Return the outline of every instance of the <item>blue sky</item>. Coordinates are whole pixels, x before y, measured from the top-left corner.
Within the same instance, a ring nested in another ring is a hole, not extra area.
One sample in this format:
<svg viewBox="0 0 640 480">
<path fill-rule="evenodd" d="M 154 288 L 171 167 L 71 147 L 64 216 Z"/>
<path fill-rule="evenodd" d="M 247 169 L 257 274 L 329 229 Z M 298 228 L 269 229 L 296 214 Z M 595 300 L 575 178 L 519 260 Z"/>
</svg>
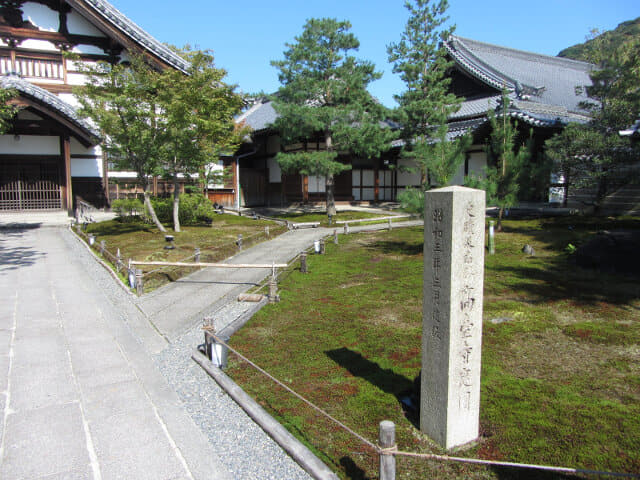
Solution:
<svg viewBox="0 0 640 480">
<path fill-rule="evenodd" d="M 272 92 L 278 89 L 277 71 L 269 64 L 271 60 L 282 58 L 286 42 L 292 42 L 301 31 L 306 19 L 314 17 L 332 17 L 349 20 L 361 46 L 355 56 L 374 62 L 378 70 L 384 73 L 383 78 L 371 85 L 370 92 L 388 106 L 394 106 L 393 94 L 403 91 L 403 83 L 393 74 L 387 61 L 386 46 L 399 40 L 407 18 L 403 0 L 185 0 L 181 2 L 150 0 L 110 0 L 114 6 L 160 41 L 182 46 L 186 44 L 203 49 L 213 49 L 217 65 L 228 70 L 228 81 L 237 84 L 240 90 L 249 93 L 261 91 Z M 620 23 L 640 16 L 640 0 L 539 0 L 535 2 L 519 2 L 511 0 L 451 0 L 448 14 L 456 25 L 456 35 L 481 41 L 554 56 L 562 49 L 583 41 L 591 29 L 610 30 Z"/>
</svg>

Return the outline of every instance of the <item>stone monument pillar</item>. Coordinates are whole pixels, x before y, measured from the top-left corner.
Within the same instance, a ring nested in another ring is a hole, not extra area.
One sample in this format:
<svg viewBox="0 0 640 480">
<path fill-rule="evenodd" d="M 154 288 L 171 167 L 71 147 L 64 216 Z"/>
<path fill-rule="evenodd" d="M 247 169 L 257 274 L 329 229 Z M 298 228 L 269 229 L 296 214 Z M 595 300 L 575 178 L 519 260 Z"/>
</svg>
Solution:
<svg viewBox="0 0 640 480">
<path fill-rule="evenodd" d="M 482 318 L 483 298 L 485 195 L 484 191 L 455 186 L 425 192 L 424 265 L 422 353 L 420 429 L 443 447 L 449 449 L 473 441 L 478 437 L 479 426 Z"/>
</svg>

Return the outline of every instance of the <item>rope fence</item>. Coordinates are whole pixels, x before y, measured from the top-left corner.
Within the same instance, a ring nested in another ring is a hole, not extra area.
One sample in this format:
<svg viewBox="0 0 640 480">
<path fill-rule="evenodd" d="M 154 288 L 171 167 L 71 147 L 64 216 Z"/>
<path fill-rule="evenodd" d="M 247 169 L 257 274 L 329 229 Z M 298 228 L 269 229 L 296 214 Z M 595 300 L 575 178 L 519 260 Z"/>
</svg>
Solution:
<svg viewBox="0 0 640 480">
<path fill-rule="evenodd" d="M 411 452 L 399 450 L 395 442 L 395 426 L 393 422 L 383 421 L 380 425 L 380 445 L 376 444 L 352 429 L 269 373 L 232 347 L 210 330 L 206 330 L 205 336 L 211 337 L 215 343 L 221 345 L 230 351 L 244 362 L 292 395 L 369 448 L 376 454 L 380 456 L 380 480 L 395 480 L 395 457 L 406 457 L 447 462 L 480 465 L 484 466 L 523 469 L 565 474 L 595 475 L 622 478 L 640 479 L 640 474 L 624 473 L 545 465 L 498 461 L 424 453 Z"/>
</svg>

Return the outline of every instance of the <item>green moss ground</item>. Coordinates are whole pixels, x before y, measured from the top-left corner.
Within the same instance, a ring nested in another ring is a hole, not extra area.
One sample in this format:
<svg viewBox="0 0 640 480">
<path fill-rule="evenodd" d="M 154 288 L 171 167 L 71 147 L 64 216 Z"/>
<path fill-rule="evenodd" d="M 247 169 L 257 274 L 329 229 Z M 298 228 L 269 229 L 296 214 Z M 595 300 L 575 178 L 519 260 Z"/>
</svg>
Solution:
<svg viewBox="0 0 640 480">
<path fill-rule="evenodd" d="M 560 219 L 506 221 L 504 232 L 497 235 L 497 254 L 486 257 L 481 415 L 481 438 L 477 445 L 458 454 L 471 457 L 640 473 L 640 283 L 637 278 L 606 275 L 576 267 L 565 250 L 568 243 L 578 246 L 599 229 L 640 228 L 639 219 Z M 290 386 L 369 439 L 376 440 L 379 421 L 386 419 L 396 422 L 399 447 L 403 450 L 444 453 L 416 429 L 416 416 L 404 411 L 399 400 L 409 391 L 420 368 L 422 281 L 422 228 L 414 228 L 340 237 L 340 245 L 327 242 L 327 254 L 309 256 L 309 275 L 294 271 L 280 283 L 282 302 L 265 307 L 232 340 L 232 345 Z M 233 358 L 228 373 L 344 478 L 377 478 L 377 457 L 354 439 Z M 492 478 L 569 478 L 562 476 L 399 458 L 397 478 Z M 520 251 L 525 243 L 533 245 L 537 256 L 527 257 Z M 494 325 L 490 319 L 507 317 L 510 321 Z"/>
</svg>

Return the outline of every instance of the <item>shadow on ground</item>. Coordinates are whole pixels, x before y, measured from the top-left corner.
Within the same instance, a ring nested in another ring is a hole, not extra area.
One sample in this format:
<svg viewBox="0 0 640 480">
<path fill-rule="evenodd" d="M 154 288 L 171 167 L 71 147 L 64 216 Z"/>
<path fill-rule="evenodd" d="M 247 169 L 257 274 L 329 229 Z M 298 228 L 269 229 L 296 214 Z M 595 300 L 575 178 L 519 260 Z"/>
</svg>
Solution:
<svg viewBox="0 0 640 480">
<path fill-rule="evenodd" d="M 419 411 L 416 409 L 407 408 L 406 399 L 412 395 L 415 387 L 414 381 L 389 369 L 384 369 L 375 362 L 367 359 L 360 354 L 345 347 L 327 351 L 324 353 L 332 360 L 355 376 L 364 379 L 386 393 L 394 395 L 402 407 L 406 417 L 416 428 L 419 428 Z"/>
<path fill-rule="evenodd" d="M 32 265 L 41 258 L 45 256 L 45 253 L 29 247 L 13 246 L 8 245 L 9 241 L 14 238 L 20 237 L 27 231 L 39 228 L 36 224 L 22 227 L 10 228 L 4 228 L 0 229 L 0 276 L 7 271 L 16 269 Z"/>
</svg>

